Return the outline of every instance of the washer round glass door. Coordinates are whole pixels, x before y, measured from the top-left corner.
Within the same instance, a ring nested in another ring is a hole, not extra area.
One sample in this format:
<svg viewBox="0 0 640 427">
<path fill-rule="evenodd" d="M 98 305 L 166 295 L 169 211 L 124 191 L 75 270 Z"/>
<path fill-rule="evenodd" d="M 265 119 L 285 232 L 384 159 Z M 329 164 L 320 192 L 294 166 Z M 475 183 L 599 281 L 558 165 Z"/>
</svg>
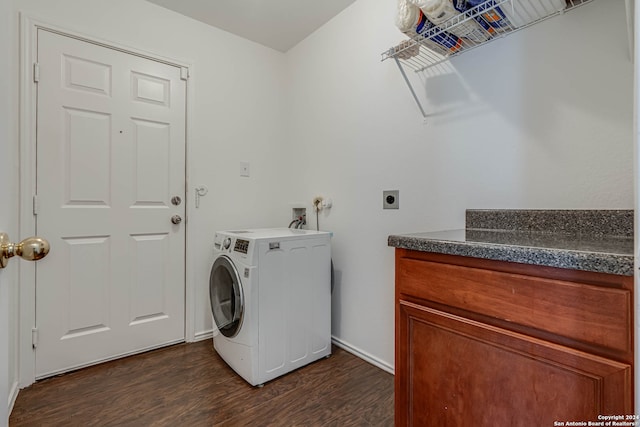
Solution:
<svg viewBox="0 0 640 427">
<path fill-rule="evenodd" d="M 243 294 L 239 275 L 232 261 L 226 256 L 222 255 L 216 259 L 211 270 L 210 281 L 210 301 L 214 321 L 219 331 L 225 336 L 230 338 L 237 335 L 242 325 L 244 306 Z"/>
</svg>

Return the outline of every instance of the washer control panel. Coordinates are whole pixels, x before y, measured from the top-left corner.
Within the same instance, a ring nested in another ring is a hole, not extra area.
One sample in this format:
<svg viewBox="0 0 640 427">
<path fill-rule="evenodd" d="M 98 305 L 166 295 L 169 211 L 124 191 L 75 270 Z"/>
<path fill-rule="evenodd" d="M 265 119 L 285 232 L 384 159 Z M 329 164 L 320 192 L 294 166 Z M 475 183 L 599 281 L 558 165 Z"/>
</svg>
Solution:
<svg viewBox="0 0 640 427">
<path fill-rule="evenodd" d="M 234 246 L 234 250 L 235 252 L 239 252 L 245 254 L 247 254 L 249 246 L 249 242 L 248 240 L 240 239 L 236 239 L 235 245 Z"/>
<path fill-rule="evenodd" d="M 242 260 L 250 259 L 253 255 L 255 243 L 252 239 L 242 238 L 240 236 L 236 236 L 233 234 L 239 234 L 244 232 L 239 231 L 237 232 L 225 232 L 215 233 L 214 242 L 214 251 L 218 251 L 230 255 L 234 255 Z"/>
</svg>

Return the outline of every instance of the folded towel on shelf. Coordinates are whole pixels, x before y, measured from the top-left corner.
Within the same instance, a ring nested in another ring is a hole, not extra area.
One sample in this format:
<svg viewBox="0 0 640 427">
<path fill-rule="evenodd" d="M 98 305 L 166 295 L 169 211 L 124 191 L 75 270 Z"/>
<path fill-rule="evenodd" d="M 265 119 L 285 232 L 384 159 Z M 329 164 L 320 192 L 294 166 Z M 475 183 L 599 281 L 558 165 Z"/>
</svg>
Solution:
<svg viewBox="0 0 640 427">
<path fill-rule="evenodd" d="M 419 8 L 408 0 L 398 0 L 397 12 L 395 22 L 399 30 L 411 38 L 415 40 L 418 34 L 422 35 L 431 29 L 435 28 L 434 24 L 430 22 Z M 418 39 L 420 42 L 433 51 L 443 55 L 446 55 L 459 49 L 462 43 L 460 38 L 446 32 L 441 32 L 440 34 L 427 38 Z M 411 58 L 419 53 L 419 45 L 414 43 L 408 42 L 400 45 L 396 47 L 397 57 L 404 59 Z"/>
<path fill-rule="evenodd" d="M 395 18 L 395 23 L 399 30 L 404 33 L 415 31 L 419 18 L 420 13 L 421 13 L 420 9 L 408 0 L 397 0 L 397 12 Z"/>
</svg>

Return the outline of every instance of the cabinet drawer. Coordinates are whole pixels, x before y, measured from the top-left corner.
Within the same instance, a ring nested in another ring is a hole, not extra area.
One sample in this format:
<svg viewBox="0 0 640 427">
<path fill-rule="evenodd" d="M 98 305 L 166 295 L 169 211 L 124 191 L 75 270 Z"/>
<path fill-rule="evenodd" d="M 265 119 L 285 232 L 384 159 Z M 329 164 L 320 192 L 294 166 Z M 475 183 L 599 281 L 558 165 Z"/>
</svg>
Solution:
<svg viewBox="0 0 640 427">
<path fill-rule="evenodd" d="M 630 328 L 632 316 L 631 294 L 629 290 L 499 271 L 399 257 L 396 264 L 396 279 L 398 298 L 404 295 L 453 307 L 529 327 L 561 336 L 628 354 L 632 352 L 632 333 Z"/>
</svg>

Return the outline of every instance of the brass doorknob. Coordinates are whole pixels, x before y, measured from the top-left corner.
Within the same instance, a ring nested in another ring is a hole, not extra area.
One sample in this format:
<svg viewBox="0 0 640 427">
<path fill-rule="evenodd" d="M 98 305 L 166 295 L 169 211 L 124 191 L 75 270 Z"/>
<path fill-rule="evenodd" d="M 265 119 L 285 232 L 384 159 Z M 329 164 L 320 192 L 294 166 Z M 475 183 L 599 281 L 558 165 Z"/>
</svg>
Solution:
<svg viewBox="0 0 640 427">
<path fill-rule="evenodd" d="M 25 260 L 34 261 L 44 258 L 48 253 L 50 249 L 50 245 L 48 241 L 42 238 L 35 236 L 27 238 L 16 244 L 10 242 L 9 236 L 5 233 L 0 233 L 0 268 L 5 268 L 10 258 L 17 255 L 18 256 Z"/>
</svg>

